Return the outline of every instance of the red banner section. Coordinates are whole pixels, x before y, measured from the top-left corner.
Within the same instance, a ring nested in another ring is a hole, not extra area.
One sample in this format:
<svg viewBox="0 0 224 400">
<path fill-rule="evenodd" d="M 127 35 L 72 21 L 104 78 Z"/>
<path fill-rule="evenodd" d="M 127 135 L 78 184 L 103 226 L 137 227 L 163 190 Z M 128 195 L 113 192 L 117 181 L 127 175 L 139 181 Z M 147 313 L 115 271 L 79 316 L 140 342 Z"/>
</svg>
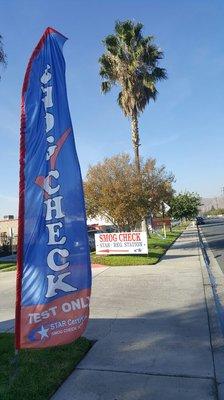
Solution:
<svg viewBox="0 0 224 400">
<path fill-rule="evenodd" d="M 85 289 L 77 293 L 73 293 L 46 304 L 41 304 L 32 306 L 22 307 L 21 314 L 21 348 L 42 348 L 57 345 L 58 343 L 63 344 L 69 343 L 81 336 L 85 329 L 88 321 L 89 313 L 89 309 L 90 289 Z"/>
</svg>

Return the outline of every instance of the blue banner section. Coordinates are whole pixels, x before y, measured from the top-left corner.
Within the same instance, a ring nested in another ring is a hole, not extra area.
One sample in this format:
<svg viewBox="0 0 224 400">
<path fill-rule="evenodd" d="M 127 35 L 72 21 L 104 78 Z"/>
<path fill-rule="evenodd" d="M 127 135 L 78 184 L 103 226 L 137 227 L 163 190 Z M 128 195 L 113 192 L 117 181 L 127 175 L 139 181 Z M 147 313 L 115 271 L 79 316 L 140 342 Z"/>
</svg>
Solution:
<svg viewBox="0 0 224 400">
<path fill-rule="evenodd" d="M 78 158 L 76 151 L 67 98 L 65 76 L 65 64 L 62 49 L 66 38 L 55 30 L 48 28 L 35 50 L 31 58 L 26 75 L 25 91 L 23 95 L 23 110 L 25 117 L 24 147 L 25 151 L 24 170 L 24 214 L 23 253 L 21 271 L 21 305 L 23 312 L 27 309 L 35 314 L 35 305 L 38 309 L 38 314 L 41 314 L 40 306 L 44 306 L 39 322 L 47 316 L 44 305 L 48 304 L 48 311 L 51 302 L 57 303 L 57 307 L 69 296 L 74 294 L 76 301 L 79 293 L 91 288 L 91 273 L 88 240 L 82 182 Z M 30 318 L 31 324 L 35 323 L 35 319 Z M 31 328 L 38 332 L 38 327 Z M 51 313 L 51 317 L 58 317 Z M 25 322 L 24 312 L 22 318 Z"/>
</svg>

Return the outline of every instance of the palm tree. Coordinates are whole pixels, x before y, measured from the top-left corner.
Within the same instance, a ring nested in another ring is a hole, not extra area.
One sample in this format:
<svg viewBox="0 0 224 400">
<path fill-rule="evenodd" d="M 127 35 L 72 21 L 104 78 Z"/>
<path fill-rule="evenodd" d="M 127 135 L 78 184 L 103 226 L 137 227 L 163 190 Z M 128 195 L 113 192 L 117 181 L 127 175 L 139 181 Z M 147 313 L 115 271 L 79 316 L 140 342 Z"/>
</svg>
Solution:
<svg viewBox="0 0 224 400">
<path fill-rule="evenodd" d="M 144 111 L 145 107 L 152 98 L 155 102 L 157 95 L 156 83 L 160 80 L 167 79 L 166 69 L 158 67 L 159 60 L 163 59 L 163 52 L 155 45 L 153 36 L 149 36 L 143 37 L 142 32 L 143 25 L 140 23 L 135 23 L 129 20 L 124 22 L 115 22 L 115 35 L 109 35 L 103 40 L 106 50 L 99 60 L 100 66 L 100 74 L 103 80 L 101 87 L 103 93 L 107 93 L 115 85 L 119 85 L 121 90 L 118 96 L 118 103 L 125 115 L 130 118 L 131 122 L 132 142 L 134 151 L 136 167 L 140 173 L 140 165 L 139 148 L 140 144 L 138 122 L 139 114 Z"/>
<path fill-rule="evenodd" d="M 3 48 L 2 37 L 0 34 L 0 64 L 5 65 L 6 65 L 6 55 Z"/>
</svg>

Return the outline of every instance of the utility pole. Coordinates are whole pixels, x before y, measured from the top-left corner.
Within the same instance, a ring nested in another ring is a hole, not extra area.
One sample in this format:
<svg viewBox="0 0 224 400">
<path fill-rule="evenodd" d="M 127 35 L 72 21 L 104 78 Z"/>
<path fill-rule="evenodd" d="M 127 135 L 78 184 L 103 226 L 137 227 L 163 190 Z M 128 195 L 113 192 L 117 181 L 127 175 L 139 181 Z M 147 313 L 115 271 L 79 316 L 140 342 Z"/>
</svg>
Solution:
<svg viewBox="0 0 224 400">
<path fill-rule="evenodd" d="M 166 239 L 166 228 L 165 219 L 164 221 L 165 217 L 165 205 L 163 201 L 162 203 L 162 211 L 163 225 L 163 229 L 164 239 Z"/>
<path fill-rule="evenodd" d="M 218 201 L 217 197 L 215 198 L 216 202 L 216 209 L 218 209 Z"/>
</svg>

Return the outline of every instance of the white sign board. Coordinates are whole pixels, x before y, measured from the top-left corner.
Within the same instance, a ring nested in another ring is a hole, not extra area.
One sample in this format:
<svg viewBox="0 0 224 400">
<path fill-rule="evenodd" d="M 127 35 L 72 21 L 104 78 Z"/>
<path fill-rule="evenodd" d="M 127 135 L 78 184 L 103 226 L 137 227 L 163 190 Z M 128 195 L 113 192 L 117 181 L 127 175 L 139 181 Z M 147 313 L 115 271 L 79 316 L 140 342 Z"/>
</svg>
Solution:
<svg viewBox="0 0 224 400">
<path fill-rule="evenodd" d="M 163 201 L 164 209 L 165 213 L 167 213 L 170 209 L 171 207 L 169 205 L 164 202 Z"/>
<path fill-rule="evenodd" d="M 96 254 L 102 255 L 113 254 L 148 254 L 148 245 L 147 236 L 146 232 L 120 232 L 116 233 L 99 233 L 95 234 Z"/>
</svg>

